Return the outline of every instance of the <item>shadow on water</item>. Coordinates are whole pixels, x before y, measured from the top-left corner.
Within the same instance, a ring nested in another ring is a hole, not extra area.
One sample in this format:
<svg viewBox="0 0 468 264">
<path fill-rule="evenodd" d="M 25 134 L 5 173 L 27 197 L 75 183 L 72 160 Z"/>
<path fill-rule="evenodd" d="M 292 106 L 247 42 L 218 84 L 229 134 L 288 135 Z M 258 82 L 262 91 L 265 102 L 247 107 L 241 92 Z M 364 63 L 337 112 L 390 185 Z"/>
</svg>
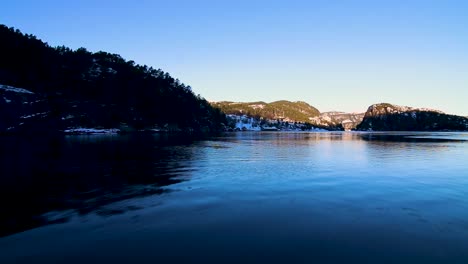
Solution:
<svg viewBox="0 0 468 264">
<path fill-rule="evenodd" d="M 103 206 L 116 202 L 136 197 L 162 194 L 168 190 L 163 187 L 189 179 L 191 169 L 186 167 L 197 153 L 193 153 L 188 147 L 176 147 L 182 145 L 189 146 L 193 139 L 165 135 L 121 136 L 97 136 L 77 136 L 45 138 L 17 137 L 0 137 L 0 164 L 1 168 L 0 185 L 0 204 L 2 212 L 0 218 L 0 237 L 48 224 L 66 222 L 71 214 L 62 214 L 62 216 L 51 218 L 46 216 L 48 212 L 56 211 L 60 212 L 69 211 L 82 215 L 92 212 L 102 216 L 122 213 L 128 210 L 134 210 L 139 208 L 130 207 L 117 210 L 105 210 Z"/>
</svg>

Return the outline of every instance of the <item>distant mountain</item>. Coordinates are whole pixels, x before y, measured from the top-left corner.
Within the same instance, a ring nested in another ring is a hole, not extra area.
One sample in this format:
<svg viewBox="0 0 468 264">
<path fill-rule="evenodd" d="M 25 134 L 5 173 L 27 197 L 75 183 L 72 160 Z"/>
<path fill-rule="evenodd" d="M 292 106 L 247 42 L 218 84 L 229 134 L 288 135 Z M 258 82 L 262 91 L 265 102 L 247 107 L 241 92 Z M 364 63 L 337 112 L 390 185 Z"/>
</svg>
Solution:
<svg viewBox="0 0 468 264">
<path fill-rule="evenodd" d="M 386 103 L 381 103 L 370 106 L 364 116 L 362 123 L 356 127 L 357 130 L 388 131 L 468 131 L 468 118 L 454 115 L 449 115 L 437 110 L 422 108 L 415 108 L 403 106 L 399 106 Z"/>
<path fill-rule="evenodd" d="M 227 114 L 242 115 L 253 117 L 262 118 L 268 120 L 281 120 L 285 122 L 297 122 L 306 123 L 312 126 L 329 130 L 352 130 L 361 122 L 364 116 L 364 113 L 349 113 L 334 111 L 336 112 L 326 112 L 322 113 L 316 108 L 304 102 L 300 101 L 292 102 L 283 100 L 270 103 L 266 103 L 262 101 L 254 102 L 231 102 L 227 101 L 217 102 L 211 102 L 212 106 L 219 108 L 223 112 Z"/>
<path fill-rule="evenodd" d="M 356 126 L 362 122 L 365 113 L 356 113 L 334 112 L 325 112 L 320 114 L 320 116 L 312 118 L 309 122 L 313 125 L 324 127 L 333 128 L 338 129 L 336 128 L 341 128 L 345 130 L 351 130 L 356 128 Z"/>
<path fill-rule="evenodd" d="M 245 115 L 253 117 L 262 118 L 272 120 L 278 119 L 289 122 L 310 122 L 310 119 L 314 117 L 318 117 L 320 114 L 319 110 L 312 106 L 304 102 L 300 101 L 292 102 L 283 100 L 270 103 L 266 103 L 261 101 L 257 102 L 231 102 L 227 101 L 217 102 L 212 102 L 211 105 L 219 109 L 223 112 L 227 114 Z"/>
<path fill-rule="evenodd" d="M 223 129 L 226 121 L 225 115 L 213 107 L 203 98 L 194 94 L 190 86 L 187 86 L 164 71 L 123 59 L 120 55 L 101 51 L 94 53 L 88 51 L 84 48 L 73 50 L 63 46 L 53 47 L 29 34 L 23 34 L 19 30 L 0 25 L 0 132 L 22 132 L 53 131 L 77 128 L 124 128 L 128 131 L 158 129 L 181 131 L 217 131 Z"/>
</svg>

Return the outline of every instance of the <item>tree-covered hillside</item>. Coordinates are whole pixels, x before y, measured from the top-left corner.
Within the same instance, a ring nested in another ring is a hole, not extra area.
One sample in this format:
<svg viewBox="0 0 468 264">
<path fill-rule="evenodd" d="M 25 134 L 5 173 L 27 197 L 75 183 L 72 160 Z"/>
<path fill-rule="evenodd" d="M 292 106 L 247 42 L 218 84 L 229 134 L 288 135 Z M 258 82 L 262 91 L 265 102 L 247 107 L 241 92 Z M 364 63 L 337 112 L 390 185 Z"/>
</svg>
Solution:
<svg viewBox="0 0 468 264">
<path fill-rule="evenodd" d="M 126 60 L 119 55 L 101 51 L 94 53 L 82 48 L 75 50 L 62 46 L 52 47 L 32 35 L 24 34 L 17 30 L 0 24 L 0 86 L 23 88 L 35 94 L 35 96 L 46 102 L 47 107 L 41 105 L 41 109 L 47 109 L 41 122 L 46 120 L 57 128 L 78 127 L 117 127 L 123 124 L 133 129 L 156 128 L 167 128 L 179 130 L 211 131 L 220 129 L 226 117 L 219 109 L 214 108 L 203 98 L 194 94 L 190 86 L 185 85 L 164 71 Z M 19 102 L 14 103 L 5 90 L 0 89 L 0 108 L 2 112 L 0 123 L 15 119 L 3 114 L 16 115 L 14 105 L 22 104 Z M 20 130 L 23 125 L 16 124 L 15 129 Z M 38 122 L 33 128 L 42 124 Z"/>
<path fill-rule="evenodd" d="M 361 124 L 357 125 L 357 130 L 390 131 L 454 131 L 464 131 L 468 130 L 468 118 L 454 115 L 449 115 L 437 110 L 429 109 L 424 109 L 393 105 L 386 103 L 382 103 L 378 104 L 375 104 L 369 107 Z"/>
<path fill-rule="evenodd" d="M 284 100 L 280 101 L 276 101 L 271 103 L 259 102 L 250 102 L 246 103 L 234 102 L 214 102 L 211 104 L 227 114 L 243 114 L 254 117 L 259 117 L 272 120 L 275 119 L 281 119 L 300 122 L 310 122 L 310 118 L 312 118 L 320 115 L 320 112 L 314 107 L 304 102 L 299 101 L 293 102 Z"/>
</svg>

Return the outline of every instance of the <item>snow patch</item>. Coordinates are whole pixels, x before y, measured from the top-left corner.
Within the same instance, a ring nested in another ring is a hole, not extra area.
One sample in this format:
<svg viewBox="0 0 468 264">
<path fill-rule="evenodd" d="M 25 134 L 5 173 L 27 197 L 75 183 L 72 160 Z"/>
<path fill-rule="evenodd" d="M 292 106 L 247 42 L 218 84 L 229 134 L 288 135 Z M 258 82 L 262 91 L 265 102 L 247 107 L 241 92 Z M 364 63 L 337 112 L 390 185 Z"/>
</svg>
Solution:
<svg viewBox="0 0 468 264">
<path fill-rule="evenodd" d="M 255 119 L 244 115 L 242 116 L 232 115 L 228 115 L 228 117 L 234 120 L 235 120 L 235 128 L 241 130 L 258 131 L 262 130 L 261 129 L 259 125 L 258 122 L 255 121 Z"/>
<path fill-rule="evenodd" d="M 34 94 L 34 93 L 28 90 L 21 88 L 17 88 L 12 86 L 4 85 L 0 85 L 0 89 L 11 92 L 21 93 L 30 94 Z"/>
<path fill-rule="evenodd" d="M 107 129 L 89 128 L 73 128 L 62 131 L 65 133 L 74 134 L 116 134 L 120 132 L 120 129 L 113 128 L 111 129 Z"/>
<path fill-rule="evenodd" d="M 61 118 L 62 120 L 66 120 L 74 118 L 74 116 L 69 114 L 69 115 L 66 116 Z"/>
<path fill-rule="evenodd" d="M 44 112 L 42 113 L 38 113 L 30 115 L 23 116 L 19 117 L 22 119 L 26 119 L 31 118 L 37 116 L 45 116 L 50 112 Z"/>
<path fill-rule="evenodd" d="M 11 103 L 11 100 L 10 100 L 5 97 L 2 98 L 4 99 L 6 103 Z"/>
<path fill-rule="evenodd" d="M 262 104 L 253 104 L 248 106 L 252 107 L 250 108 L 257 109 L 262 109 L 266 106 Z"/>
</svg>

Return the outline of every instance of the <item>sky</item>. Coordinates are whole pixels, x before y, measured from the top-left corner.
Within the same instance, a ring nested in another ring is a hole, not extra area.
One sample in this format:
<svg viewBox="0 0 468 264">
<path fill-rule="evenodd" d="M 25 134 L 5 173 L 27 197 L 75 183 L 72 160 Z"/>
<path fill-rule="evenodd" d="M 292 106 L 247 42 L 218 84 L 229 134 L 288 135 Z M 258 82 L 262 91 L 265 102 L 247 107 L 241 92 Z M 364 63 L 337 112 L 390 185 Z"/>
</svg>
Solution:
<svg viewBox="0 0 468 264">
<path fill-rule="evenodd" d="M 304 101 L 318 108 L 321 112 L 328 111 L 364 112 L 371 104 L 385 102 L 401 105 L 439 109 L 448 113 L 468 116 L 468 0 L 383 0 L 379 1 L 337 0 L 281 1 L 269 0 L 207 0 L 99 1 L 95 0 L 71 1 L 41 1 L 3 0 L 0 4 L 0 23 L 34 35 L 53 46 L 64 45 L 74 49 L 84 47 L 93 52 L 101 50 L 119 54 L 126 59 L 164 70 L 191 87 L 193 91 L 210 101 L 261 101 L 270 102 L 278 100 Z"/>
</svg>

